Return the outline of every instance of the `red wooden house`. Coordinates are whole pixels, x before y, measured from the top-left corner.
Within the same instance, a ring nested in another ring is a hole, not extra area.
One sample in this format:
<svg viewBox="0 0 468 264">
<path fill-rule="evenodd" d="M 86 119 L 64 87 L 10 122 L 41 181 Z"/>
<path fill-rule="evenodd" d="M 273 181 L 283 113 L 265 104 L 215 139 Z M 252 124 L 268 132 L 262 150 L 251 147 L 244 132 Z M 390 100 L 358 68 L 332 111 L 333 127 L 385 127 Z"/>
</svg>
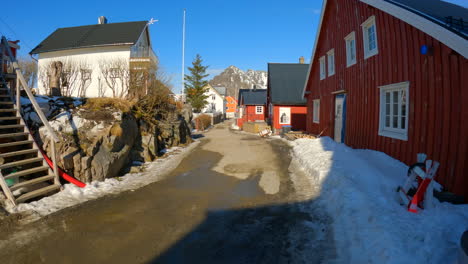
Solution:
<svg viewBox="0 0 468 264">
<path fill-rule="evenodd" d="M 239 89 L 239 105 L 238 109 L 239 113 L 239 116 L 237 120 L 237 124 L 241 129 L 244 122 L 258 122 L 265 121 L 266 115 L 266 107 L 267 91 L 264 89 Z"/>
<path fill-rule="evenodd" d="M 352 147 L 378 150 L 386 153 L 408 164 L 415 163 L 416 153 L 426 153 L 428 157 L 441 163 L 437 180 L 450 191 L 468 197 L 468 29 L 468 10 L 459 6 L 438 0 L 324 0 L 321 18 L 304 93 L 310 115 L 307 125 L 307 132 L 329 136 Z"/>
<path fill-rule="evenodd" d="M 267 96 L 268 116 L 269 120 L 274 131 L 277 132 L 284 126 L 291 126 L 291 130 L 306 130 L 306 118 L 307 112 L 306 101 L 302 95 L 302 90 L 306 79 L 309 66 L 308 64 L 298 63 L 268 63 L 268 70 Z"/>
</svg>

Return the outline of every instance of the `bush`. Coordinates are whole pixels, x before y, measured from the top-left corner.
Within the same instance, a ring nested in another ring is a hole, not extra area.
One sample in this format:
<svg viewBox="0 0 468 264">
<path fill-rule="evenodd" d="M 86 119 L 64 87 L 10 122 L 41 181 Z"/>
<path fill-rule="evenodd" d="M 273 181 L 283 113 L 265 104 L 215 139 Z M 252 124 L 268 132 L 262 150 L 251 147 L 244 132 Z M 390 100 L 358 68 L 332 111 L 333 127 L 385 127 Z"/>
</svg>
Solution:
<svg viewBox="0 0 468 264">
<path fill-rule="evenodd" d="M 85 105 L 84 103 L 83 108 L 94 111 L 99 111 L 105 108 L 112 108 L 117 109 L 125 113 L 125 112 L 129 112 L 133 106 L 133 103 L 127 100 L 118 98 L 107 98 L 103 97 L 105 98 L 91 98 L 87 99 Z"/>
<path fill-rule="evenodd" d="M 210 115 L 202 114 L 195 118 L 195 120 L 197 129 L 202 130 L 204 130 L 210 126 L 212 121 L 212 117 Z"/>
</svg>

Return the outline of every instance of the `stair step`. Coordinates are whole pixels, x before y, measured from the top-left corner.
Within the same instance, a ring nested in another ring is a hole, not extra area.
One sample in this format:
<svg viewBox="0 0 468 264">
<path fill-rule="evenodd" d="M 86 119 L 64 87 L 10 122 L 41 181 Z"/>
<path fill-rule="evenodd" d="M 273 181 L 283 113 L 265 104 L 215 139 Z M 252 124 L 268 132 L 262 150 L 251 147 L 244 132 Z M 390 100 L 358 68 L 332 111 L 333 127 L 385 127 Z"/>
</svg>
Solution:
<svg viewBox="0 0 468 264">
<path fill-rule="evenodd" d="M 36 149 L 28 149 L 26 150 L 15 151 L 13 152 L 1 153 L 0 156 L 2 158 L 11 157 L 21 155 L 37 153 L 39 151 Z"/>
<path fill-rule="evenodd" d="M 6 98 L 12 98 L 10 97 L 12 96 L 8 95 L 2 94 L 4 95 L 0 95 L 0 98 L 3 98 L 1 97 Z"/>
<path fill-rule="evenodd" d="M 4 120 L 2 121 L 11 120 L 18 120 L 21 118 L 19 117 L 14 116 L 12 117 L 0 117 L 0 121 L 1 121 Z"/>
<path fill-rule="evenodd" d="M 0 125 L 0 129 L 4 129 L 17 128 L 21 128 L 25 126 L 21 124 L 14 124 L 12 125 Z"/>
<path fill-rule="evenodd" d="M 14 103 L 10 101 L 0 101 L 0 104 L 9 105 L 13 105 Z"/>
<path fill-rule="evenodd" d="M 4 163 L 5 164 L 0 165 L 0 169 L 2 169 L 14 167 L 27 164 L 38 162 L 42 161 L 44 159 L 41 157 L 34 157 L 36 158 L 31 158 L 17 161 Z"/>
<path fill-rule="evenodd" d="M 8 138 L 12 137 L 25 136 L 29 135 L 29 133 L 23 132 L 19 132 L 17 133 L 12 133 L 4 134 L 0 134 L 0 138 Z"/>
<path fill-rule="evenodd" d="M 9 109 L 0 109 L 0 112 L 15 112 L 18 110 L 16 108 L 13 108 Z"/>
<path fill-rule="evenodd" d="M 42 167 L 37 167 L 25 170 L 24 170 L 10 174 L 6 175 L 4 175 L 4 179 L 7 179 L 19 177 L 35 173 L 48 170 L 50 168 L 46 166 L 40 166 Z"/>
<path fill-rule="evenodd" d="M 40 177 L 34 179 L 22 182 L 14 185 L 9 188 L 11 189 L 9 190 L 14 191 L 23 187 L 36 184 L 42 182 L 54 179 L 54 175 L 48 175 Z"/>
<path fill-rule="evenodd" d="M 13 146 L 29 144 L 31 144 L 34 142 L 31 140 L 24 140 L 26 141 L 22 141 L 12 142 L 0 144 L 0 148 Z"/>
<path fill-rule="evenodd" d="M 15 199 L 17 203 L 21 203 L 30 199 L 46 194 L 56 190 L 60 189 L 61 185 L 55 185 L 55 184 L 27 193 L 22 195 Z"/>
</svg>

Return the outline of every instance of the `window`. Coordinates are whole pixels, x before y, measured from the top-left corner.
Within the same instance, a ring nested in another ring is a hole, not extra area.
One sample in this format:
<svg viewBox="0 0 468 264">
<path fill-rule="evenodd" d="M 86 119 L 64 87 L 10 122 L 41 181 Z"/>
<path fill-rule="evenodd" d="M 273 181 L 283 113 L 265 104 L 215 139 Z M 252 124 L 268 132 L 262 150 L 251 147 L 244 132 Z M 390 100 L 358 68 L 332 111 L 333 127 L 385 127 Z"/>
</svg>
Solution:
<svg viewBox="0 0 468 264">
<path fill-rule="evenodd" d="M 327 51 L 328 65 L 328 76 L 331 76 L 335 74 L 335 64 L 334 49 L 333 49 L 328 52 Z"/>
<path fill-rule="evenodd" d="M 256 106 L 256 114 L 263 114 L 263 106 Z"/>
<path fill-rule="evenodd" d="M 379 135 L 403 140 L 407 140 L 408 130 L 409 96 L 409 82 L 403 82 L 379 87 L 380 89 L 380 112 L 379 131 Z"/>
<path fill-rule="evenodd" d="M 326 78 L 326 69 L 325 56 L 323 56 L 319 59 L 320 63 L 320 80 L 322 80 Z"/>
<path fill-rule="evenodd" d="M 345 37 L 346 49 L 346 55 L 347 67 L 351 66 L 355 64 L 356 64 L 356 46 L 355 37 L 355 33 L 354 31 L 349 34 L 349 35 Z"/>
<path fill-rule="evenodd" d="M 313 101 L 313 122 L 315 123 L 319 123 L 320 106 L 320 100 L 318 99 L 314 100 Z"/>
<path fill-rule="evenodd" d="M 216 97 L 213 93 L 212 98 L 213 101 L 214 99 L 215 101 Z"/>
<path fill-rule="evenodd" d="M 364 51 L 364 58 L 366 59 L 377 54 L 378 54 L 378 49 L 377 34 L 376 29 L 375 16 L 372 16 L 364 22 L 361 26 L 362 26 L 363 33 Z"/>
</svg>

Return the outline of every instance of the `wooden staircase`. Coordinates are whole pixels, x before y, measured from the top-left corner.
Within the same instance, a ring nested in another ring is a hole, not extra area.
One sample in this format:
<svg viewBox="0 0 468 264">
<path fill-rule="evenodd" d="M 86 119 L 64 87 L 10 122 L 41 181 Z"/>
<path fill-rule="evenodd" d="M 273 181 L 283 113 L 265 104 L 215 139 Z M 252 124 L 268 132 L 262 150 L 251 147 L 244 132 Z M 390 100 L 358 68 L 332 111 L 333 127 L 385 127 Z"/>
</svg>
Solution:
<svg viewBox="0 0 468 264">
<path fill-rule="evenodd" d="M 0 61 L 1 63 L 6 57 L 10 59 L 15 69 L 17 78 L 19 78 L 16 89 L 12 91 L 10 88 L 5 75 L 0 66 L 0 186 L 6 196 L 14 205 L 51 194 L 61 189 L 60 181 L 58 176 L 55 155 L 55 143 L 58 139 L 37 103 L 19 70 L 19 66 L 10 51 L 6 40 L 3 36 L 0 45 L 0 55 L 3 55 Z M 39 149 L 23 119 L 20 112 L 20 82 L 32 103 L 36 112 L 53 138 L 52 143 L 54 168 L 52 170 L 46 162 L 42 153 Z"/>
<path fill-rule="evenodd" d="M 55 182 L 55 175 L 44 159 L 22 118 L 11 97 L 10 90 L 6 85 L 2 75 L 0 75 L 0 164 L 0 183 L 6 196 L 16 204 L 24 202 L 37 197 L 51 193 L 60 189 L 61 185 Z M 24 193 L 15 196 L 16 191 L 24 188 Z"/>
</svg>

